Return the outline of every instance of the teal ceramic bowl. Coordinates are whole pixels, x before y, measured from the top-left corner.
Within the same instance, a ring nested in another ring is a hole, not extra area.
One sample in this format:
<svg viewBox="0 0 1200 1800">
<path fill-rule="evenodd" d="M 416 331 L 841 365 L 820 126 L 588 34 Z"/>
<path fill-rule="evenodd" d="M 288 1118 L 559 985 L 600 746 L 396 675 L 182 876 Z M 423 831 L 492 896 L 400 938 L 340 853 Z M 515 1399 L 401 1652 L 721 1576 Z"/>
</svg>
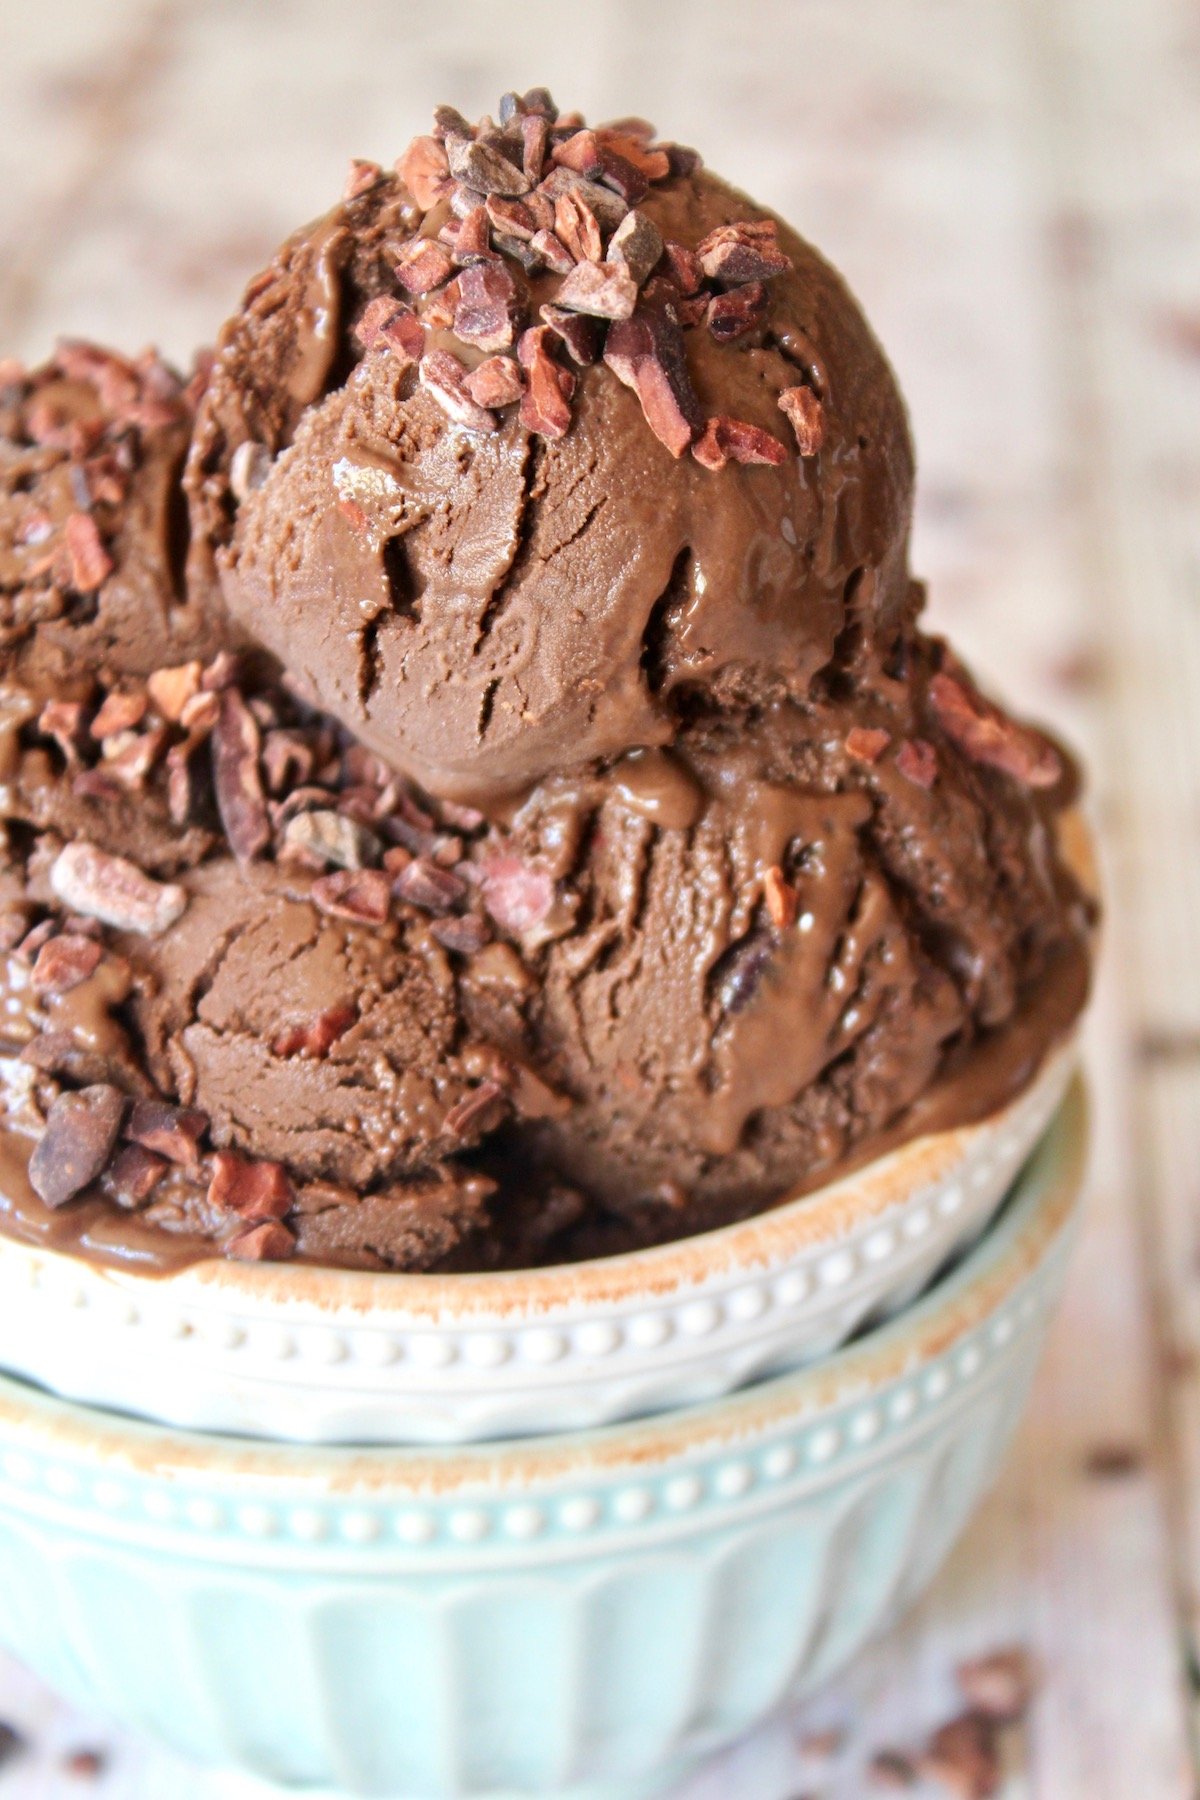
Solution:
<svg viewBox="0 0 1200 1800">
<path fill-rule="evenodd" d="M 186 1755 L 298 1789 L 409 1800 L 478 1800 L 539 1795 L 574 1800 L 643 1800 L 792 1697 L 820 1684 L 915 1597 L 937 1568 L 996 1469 L 1024 1401 L 1063 1271 L 1084 1157 L 1083 1101 L 1075 1088 L 995 1226 L 962 1264 L 904 1316 L 822 1363 L 709 1405 L 577 1436 L 432 1451 L 319 1449 L 222 1439 L 135 1423 L 0 1381 L 0 1640 L 61 1691 L 161 1737 Z"/>
</svg>

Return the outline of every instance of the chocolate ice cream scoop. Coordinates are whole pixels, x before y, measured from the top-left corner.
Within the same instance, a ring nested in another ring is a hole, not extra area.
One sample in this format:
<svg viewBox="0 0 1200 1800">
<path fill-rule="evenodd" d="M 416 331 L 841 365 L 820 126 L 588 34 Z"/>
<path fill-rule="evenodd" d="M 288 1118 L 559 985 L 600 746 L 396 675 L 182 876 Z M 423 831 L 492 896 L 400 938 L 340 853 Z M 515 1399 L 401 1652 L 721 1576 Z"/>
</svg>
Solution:
<svg viewBox="0 0 1200 1800">
<path fill-rule="evenodd" d="M 188 529 L 178 489 L 196 394 L 153 352 L 135 361 L 88 343 L 64 340 L 50 361 L 31 372 L 12 362 L 0 363 L 0 642 L 5 650 L 5 676 L 62 701 L 76 697 L 102 669 L 142 675 L 163 665 L 215 651 L 221 634 L 214 589 L 183 581 Z"/>
<path fill-rule="evenodd" d="M 903 682 L 878 669 L 851 692 L 814 694 L 803 709 L 784 702 L 751 725 L 714 716 L 688 724 L 671 750 L 636 751 L 600 775 L 558 778 L 534 791 L 513 823 L 513 856 L 554 875 L 569 916 L 528 952 L 529 988 L 507 1015 L 489 1009 L 488 1031 L 554 1079 L 575 1103 L 549 1119 L 525 1126 L 516 1155 L 543 1161 L 637 1231 L 704 1230 L 824 1178 L 903 1119 L 911 1131 L 920 1098 L 953 1090 L 953 1109 L 979 1117 L 1019 1090 L 1080 1005 L 1087 981 L 1089 911 L 1059 856 L 1057 817 L 1070 780 L 1052 745 L 990 707 L 939 645 L 911 637 Z"/>
<path fill-rule="evenodd" d="M 887 639 L 906 608 L 912 455 L 903 403 L 884 356 L 841 278 L 795 232 L 634 121 L 594 132 L 557 118 L 543 96 L 507 103 L 505 125 L 474 128 L 443 111 L 433 137 L 416 140 L 392 176 L 360 165 L 347 200 L 286 243 L 224 330 L 193 445 L 187 477 L 196 537 L 211 547 L 231 613 L 364 742 L 434 791 L 489 807 L 559 768 L 673 740 L 681 704 L 697 692 L 724 705 L 802 698 L 848 624 Z"/>
<path fill-rule="evenodd" d="M 224 856 L 186 877 L 187 908 L 176 927 L 159 937 L 118 939 L 140 980 L 130 1010 L 158 1091 L 207 1114 L 215 1144 L 285 1163 L 298 1183 L 321 1180 L 364 1190 L 437 1167 L 446 1156 L 469 1148 L 495 1116 L 459 1104 L 476 1089 L 464 1070 L 461 1010 L 451 961 L 416 915 L 373 927 L 323 912 L 311 899 L 312 876 L 261 863 L 244 866 Z"/>
</svg>

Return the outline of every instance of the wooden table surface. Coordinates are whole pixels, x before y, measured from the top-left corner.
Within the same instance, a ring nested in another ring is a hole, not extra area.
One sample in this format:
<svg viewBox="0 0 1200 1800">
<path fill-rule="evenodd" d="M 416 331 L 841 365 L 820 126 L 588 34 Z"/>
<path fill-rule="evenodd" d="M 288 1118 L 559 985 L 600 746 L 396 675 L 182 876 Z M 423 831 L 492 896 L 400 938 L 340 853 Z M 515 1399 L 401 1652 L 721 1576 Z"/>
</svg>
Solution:
<svg viewBox="0 0 1200 1800">
<path fill-rule="evenodd" d="M 1023 709 L 1050 716 L 1084 749 L 1104 844 L 1109 911 L 1106 957 L 1089 1035 L 1098 1128 L 1086 1230 L 1031 1412 L 1005 1473 L 926 1602 L 806 1720 L 844 1722 L 848 1745 L 832 1764 L 798 1762 L 789 1721 L 709 1775 L 689 1800 L 866 1794 L 861 1759 L 881 1744 L 910 1743 L 953 1710 L 951 1671 L 959 1656 L 1013 1641 L 1035 1648 L 1044 1678 L 1004 1790 L 1005 1800 L 1195 1800 L 1200 1529 L 1200 7 L 1194 0 L 597 0 L 587 9 L 535 0 L 352 0 L 336 7 L 314 0 L 0 0 L 0 351 L 36 357 L 59 331 L 99 337 L 133 350 L 154 336 L 180 359 L 208 337 L 280 234 L 333 198 L 351 153 L 391 160 L 441 98 L 475 116 L 506 86 L 542 81 L 593 116 L 640 111 L 791 218 L 844 268 L 875 322 L 908 391 L 920 453 L 915 565 L 931 582 L 931 616 Z M 64 1710 L 16 1667 L 0 1663 L 0 1715 L 20 1725 L 32 1748 L 0 1772 L 0 1800 L 77 1794 L 63 1752 L 103 1746 L 108 1772 L 89 1790 L 113 1800 L 172 1800 L 241 1790 L 198 1778 Z"/>
</svg>

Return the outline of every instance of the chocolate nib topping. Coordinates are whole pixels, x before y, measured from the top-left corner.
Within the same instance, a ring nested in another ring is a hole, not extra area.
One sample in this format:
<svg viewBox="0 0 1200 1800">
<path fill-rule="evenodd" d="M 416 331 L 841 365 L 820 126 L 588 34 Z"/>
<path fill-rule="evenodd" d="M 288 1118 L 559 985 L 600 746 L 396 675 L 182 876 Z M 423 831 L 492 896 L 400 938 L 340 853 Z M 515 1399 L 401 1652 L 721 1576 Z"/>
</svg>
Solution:
<svg viewBox="0 0 1200 1800">
<path fill-rule="evenodd" d="M 103 947 L 94 938 L 65 933 L 51 938 L 38 950 L 31 974 L 31 985 L 39 992 L 59 994 L 70 991 L 93 975 L 103 955 Z"/>
<path fill-rule="evenodd" d="M 227 688 L 221 693 L 218 714 L 212 734 L 212 747 L 215 793 L 222 824 L 231 848 L 240 860 L 248 860 L 262 852 L 270 841 L 271 832 L 259 767 L 260 735 L 259 725 L 235 688 Z"/>
<path fill-rule="evenodd" d="M 118 1136 L 126 1105 L 125 1095 L 112 1086 L 100 1084 L 61 1094 L 51 1108 L 45 1130 L 31 1157 L 29 1171 L 31 1184 L 42 1201 L 52 1209 L 64 1205 L 97 1179 L 106 1165 Z"/>
<path fill-rule="evenodd" d="M 602 360 L 640 395 L 650 429 L 678 457 L 706 425 L 692 390 L 678 325 L 706 322 L 715 341 L 732 344 L 764 322 L 769 311 L 768 281 L 792 267 L 772 221 L 745 221 L 719 226 L 694 246 L 669 243 L 639 204 L 654 185 L 692 176 L 699 163 L 693 153 L 655 143 L 653 128 L 638 119 L 595 128 L 567 126 L 549 109 L 515 98 L 496 126 L 489 118 L 473 126 L 452 108 L 437 109 L 434 133 L 413 139 L 395 170 L 425 223 L 399 246 L 391 268 L 406 305 L 383 293 L 368 301 L 355 330 L 367 353 L 396 350 L 420 364 L 420 380 L 455 425 L 479 435 L 497 430 L 497 414 L 518 403 L 525 429 L 552 439 L 564 436 L 571 426 L 571 376 L 556 363 L 560 352 L 585 365 Z M 466 346 L 502 357 L 520 341 L 522 370 L 493 366 L 485 376 L 446 348 L 425 349 L 426 325 L 449 330 Z M 632 335 L 605 328 L 631 319 L 660 265 L 658 309 L 670 315 Z M 527 292 L 529 276 L 538 275 L 541 317 L 556 328 L 554 339 L 529 342 Z M 383 178 L 376 164 L 352 164 L 347 199 L 373 195 Z M 708 470 L 724 468 L 731 454 L 714 452 L 698 458 Z M 815 454 L 812 429 L 796 426 L 802 454 Z M 589 335 L 562 323 L 572 313 L 594 322 Z M 544 293 L 546 275 L 562 277 L 551 295 Z M 773 460 L 772 456 L 742 454 L 734 460 Z"/>
<path fill-rule="evenodd" d="M 249 1160 L 229 1151 L 221 1150 L 214 1156 L 208 1198 L 214 1207 L 250 1220 L 282 1219 L 290 1212 L 294 1203 L 294 1195 L 284 1167 L 277 1162 Z"/>
<path fill-rule="evenodd" d="M 169 1169 L 169 1161 L 136 1144 L 129 1144 L 119 1150 L 104 1173 L 103 1180 L 104 1189 L 118 1205 L 133 1210 L 141 1208 L 150 1198 Z"/>
<path fill-rule="evenodd" d="M 198 1165 L 200 1153 L 199 1146 L 208 1128 L 209 1122 L 207 1115 L 197 1109 L 181 1108 L 157 1101 L 141 1100 L 133 1104 L 124 1134 L 135 1143 L 162 1156 L 171 1162 L 193 1167 Z"/>
<path fill-rule="evenodd" d="M 609 330 L 604 353 L 605 362 L 625 385 L 636 391 L 651 430 L 676 458 L 682 455 L 703 428 L 702 414 L 691 384 L 682 335 L 675 315 L 669 307 L 661 309 L 644 308 Z"/>
<path fill-rule="evenodd" d="M 778 405 L 791 422 L 801 456 L 806 457 L 816 455 L 822 447 L 824 440 L 824 415 L 821 401 L 808 387 L 794 386 L 786 389 L 779 396 Z"/>
<path fill-rule="evenodd" d="M 1031 787 L 1055 787 L 1063 777 L 1062 761 L 1051 744 L 1036 732 L 1020 726 L 948 673 L 937 673 L 929 683 L 929 698 L 934 712 L 945 733 L 972 759 L 992 766 Z"/>
<path fill-rule="evenodd" d="M 182 915 L 188 902 L 185 890 L 176 884 L 153 881 L 127 859 L 107 853 L 87 842 L 76 842 L 65 846 L 50 869 L 50 883 L 56 896 L 71 910 L 122 930 L 153 936 L 166 932 Z"/>
<path fill-rule="evenodd" d="M 281 1261 L 289 1259 L 295 1252 L 296 1240 L 286 1226 L 277 1221 L 270 1220 L 245 1226 L 226 1240 L 226 1254 L 232 1258 L 245 1261 Z"/>
</svg>

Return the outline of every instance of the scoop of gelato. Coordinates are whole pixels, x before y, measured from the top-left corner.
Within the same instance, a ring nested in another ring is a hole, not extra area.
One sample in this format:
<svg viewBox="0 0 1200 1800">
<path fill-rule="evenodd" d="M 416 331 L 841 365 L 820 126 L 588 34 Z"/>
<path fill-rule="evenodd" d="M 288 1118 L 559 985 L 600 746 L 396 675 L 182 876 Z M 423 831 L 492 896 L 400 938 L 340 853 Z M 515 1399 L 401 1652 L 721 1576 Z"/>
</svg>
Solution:
<svg viewBox="0 0 1200 1800">
<path fill-rule="evenodd" d="M 130 1006 L 152 1079 L 161 1092 L 208 1115 L 213 1143 L 284 1163 L 298 1182 L 327 1181 L 364 1190 L 431 1169 L 478 1140 L 486 1111 L 473 1118 L 461 1103 L 474 1089 L 460 1055 L 463 1037 L 457 982 L 447 954 L 415 917 L 374 926 L 329 914 L 311 899 L 313 877 L 261 862 L 244 866 L 224 856 L 207 863 L 184 879 L 188 903 L 177 925 L 160 937 L 117 940 L 140 977 Z"/>
<path fill-rule="evenodd" d="M 608 1209 L 628 1232 L 703 1230 L 818 1182 L 869 1144 L 876 1151 L 890 1128 L 960 1069 L 954 1104 L 978 1116 L 1018 1089 L 1081 1002 L 1087 979 L 1088 908 L 1059 854 L 1057 816 L 1071 780 L 1049 743 L 990 708 L 940 645 L 910 637 L 905 672 L 815 693 L 802 709 L 786 702 L 747 726 L 717 714 L 691 721 L 670 750 L 635 751 L 600 775 L 559 778 L 535 790 L 513 822 L 515 860 L 555 875 L 561 922 L 526 951 L 529 985 L 505 1020 L 488 1012 L 489 1033 L 558 1084 L 572 1104 L 525 1127 L 515 1151 L 582 1189 L 594 1203 L 585 1234 Z M 987 745 L 966 743 L 962 719 L 993 728 Z"/>
<path fill-rule="evenodd" d="M 681 703 L 695 691 L 737 706 L 804 696 L 848 624 L 890 637 L 904 616 L 913 462 L 904 407 L 886 359 L 839 275 L 789 227 L 635 123 L 594 132 L 563 122 L 536 96 L 499 129 L 446 117 L 399 162 L 400 175 L 360 171 L 349 199 L 286 243 L 222 332 L 212 379 L 199 413 L 188 473 L 194 532 L 212 551 L 231 613 L 359 738 L 433 791 L 491 807 L 559 768 L 673 740 Z"/>
<path fill-rule="evenodd" d="M 190 434 L 195 393 L 153 352 L 135 361 L 90 344 L 64 340 L 50 361 L 31 372 L 14 363 L 0 363 L 0 643 L 5 651 L 5 677 L 68 700 L 102 669 L 142 675 L 164 665 L 216 651 L 221 629 L 213 611 L 216 591 L 184 580 L 188 526 L 178 484 Z"/>
</svg>

